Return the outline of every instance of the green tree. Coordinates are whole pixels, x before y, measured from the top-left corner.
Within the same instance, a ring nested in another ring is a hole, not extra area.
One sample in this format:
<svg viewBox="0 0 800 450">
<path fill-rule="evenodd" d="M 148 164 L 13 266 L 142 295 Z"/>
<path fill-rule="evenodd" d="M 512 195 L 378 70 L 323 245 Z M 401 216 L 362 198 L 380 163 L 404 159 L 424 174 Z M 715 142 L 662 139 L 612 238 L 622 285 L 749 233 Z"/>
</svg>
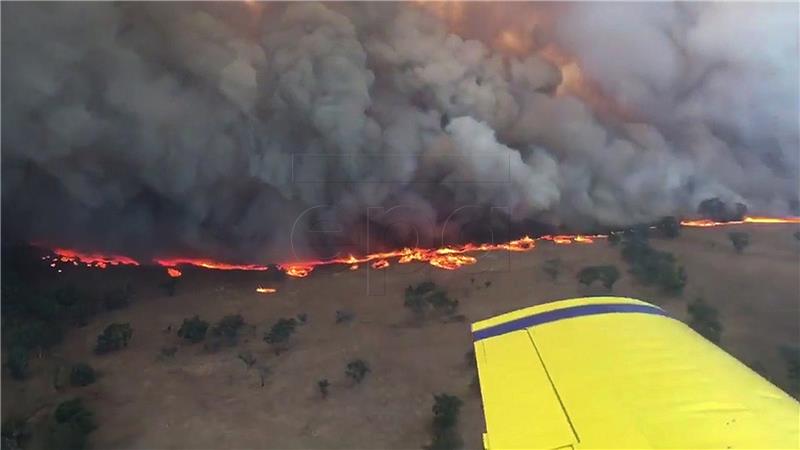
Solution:
<svg viewBox="0 0 800 450">
<path fill-rule="evenodd" d="M 370 371 L 368 364 L 364 361 L 360 359 L 356 359 L 348 363 L 346 367 L 345 374 L 350 378 L 356 383 L 361 383 Z"/>
<path fill-rule="evenodd" d="M 238 314 L 234 315 L 229 315 L 222 318 L 212 329 L 212 334 L 216 336 L 222 336 L 231 340 L 235 340 L 238 336 L 239 331 L 244 324 L 244 321 L 242 316 Z"/>
<path fill-rule="evenodd" d="M 200 317 L 196 315 L 191 318 L 183 320 L 182 324 L 178 331 L 178 336 L 193 343 L 197 343 L 201 341 L 205 338 L 207 331 L 209 327 L 209 323 L 199 318 Z"/>
<path fill-rule="evenodd" d="M 729 232 L 728 236 L 734 248 L 737 253 L 741 254 L 745 248 L 749 245 L 750 241 L 750 237 L 748 233 L 742 232 Z"/>
<path fill-rule="evenodd" d="M 91 366 L 85 363 L 78 363 L 73 365 L 70 371 L 70 384 L 73 386 L 86 386 L 95 382 L 96 380 L 96 372 Z"/>
<path fill-rule="evenodd" d="M 274 345 L 286 343 L 290 337 L 295 332 L 296 326 L 296 322 L 294 318 L 281 318 L 272 326 L 269 332 L 264 335 L 264 341 L 270 344 Z"/>
<path fill-rule="evenodd" d="M 701 335 L 710 341 L 716 343 L 720 342 L 722 330 L 723 328 L 719 317 L 719 313 L 717 309 L 700 298 L 696 298 L 694 301 L 688 304 L 687 309 L 689 316 L 689 326 Z"/>
<path fill-rule="evenodd" d="M 630 265 L 630 273 L 641 283 L 647 285 L 655 284 L 659 286 L 663 292 L 670 294 L 678 294 L 682 292 L 687 280 L 687 276 L 682 266 L 678 266 L 675 257 L 670 253 L 656 250 L 650 246 L 648 242 L 640 238 L 633 237 L 624 241 L 621 252 L 622 256 Z"/>
<path fill-rule="evenodd" d="M 95 349 L 95 353 L 102 354 L 121 349 L 127 346 L 133 332 L 129 323 L 112 323 L 106 327 L 102 333 L 97 338 L 97 345 Z"/>
</svg>

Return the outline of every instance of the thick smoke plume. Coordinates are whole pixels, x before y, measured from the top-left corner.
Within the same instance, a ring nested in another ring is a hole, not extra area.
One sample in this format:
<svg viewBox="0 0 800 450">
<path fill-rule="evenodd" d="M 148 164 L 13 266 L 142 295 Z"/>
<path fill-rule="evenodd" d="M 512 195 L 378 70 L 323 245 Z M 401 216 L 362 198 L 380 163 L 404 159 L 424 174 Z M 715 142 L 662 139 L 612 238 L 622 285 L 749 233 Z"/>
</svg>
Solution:
<svg viewBox="0 0 800 450">
<path fill-rule="evenodd" d="M 331 256 L 336 249 L 375 249 L 378 243 L 432 245 L 476 235 L 499 237 L 496 228 L 564 227 L 576 230 L 618 226 L 696 212 L 701 201 L 716 197 L 728 204 L 744 203 L 752 213 L 783 214 L 797 213 L 800 170 L 798 127 L 798 4 L 661 3 L 653 4 L 462 4 L 7 3 L 2 10 L 2 188 L 4 237 L 147 257 L 178 254 L 277 262 L 310 255 Z"/>
</svg>

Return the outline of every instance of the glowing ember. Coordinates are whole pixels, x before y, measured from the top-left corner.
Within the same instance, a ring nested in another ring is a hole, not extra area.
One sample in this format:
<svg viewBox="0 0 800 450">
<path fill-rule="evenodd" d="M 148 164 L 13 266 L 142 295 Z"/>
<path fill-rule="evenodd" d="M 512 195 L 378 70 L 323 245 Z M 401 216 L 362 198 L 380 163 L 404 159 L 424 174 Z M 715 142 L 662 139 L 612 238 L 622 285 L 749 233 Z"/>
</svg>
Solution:
<svg viewBox="0 0 800 450">
<path fill-rule="evenodd" d="M 280 268 L 285 271 L 286 275 L 301 278 L 306 277 L 313 271 L 314 267 L 313 265 L 291 265 L 287 266 L 281 266 Z"/>
<path fill-rule="evenodd" d="M 349 267 L 349 270 L 354 271 L 358 269 L 359 267 L 359 265 L 358 264 L 354 264 Z"/>
<path fill-rule="evenodd" d="M 208 269 L 229 271 L 233 270 L 244 271 L 265 271 L 269 269 L 268 266 L 257 265 L 253 264 L 231 264 L 205 259 L 179 258 L 181 259 L 156 259 L 155 262 L 159 265 L 166 267 L 175 267 L 181 265 L 189 265 Z"/>
<path fill-rule="evenodd" d="M 475 257 L 464 255 L 441 255 L 433 258 L 428 262 L 433 266 L 448 270 L 454 270 L 459 268 L 464 265 L 470 265 L 475 263 L 478 261 Z"/>
<path fill-rule="evenodd" d="M 177 269 L 172 267 L 168 267 L 167 270 L 167 274 L 171 277 L 176 278 L 182 276 L 182 272 L 181 271 Z"/>
<path fill-rule="evenodd" d="M 128 257 L 116 255 L 104 255 L 96 253 L 83 253 L 72 250 L 60 248 L 56 248 L 51 251 L 58 257 L 53 259 L 51 267 L 55 267 L 54 265 L 56 261 L 75 264 L 79 263 L 90 267 L 94 267 L 104 269 L 109 266 L 126 265 L 130 265 L 139 266 L 138 262 Z"/>
<path fill-rule="evenodd" d="M 382 259 L 373 263 L 372 266 L 375 269 L 383 269 L 389 266 L 390 264 L 386 259 Z"/>
<path fill-rule="evenodd" d="M 277 292 L 277 289 L 273 288 L 261 287 L 257 287 L 256 290 L 257 293 L 266 294 L 271 294 Z"/>
</svg>

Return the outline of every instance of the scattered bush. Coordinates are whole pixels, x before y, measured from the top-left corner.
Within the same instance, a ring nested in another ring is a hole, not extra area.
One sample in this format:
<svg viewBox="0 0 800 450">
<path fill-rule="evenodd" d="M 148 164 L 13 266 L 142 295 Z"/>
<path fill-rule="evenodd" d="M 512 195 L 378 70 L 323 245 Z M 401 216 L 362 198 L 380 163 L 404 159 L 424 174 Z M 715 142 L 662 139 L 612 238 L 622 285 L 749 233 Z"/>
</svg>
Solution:
<svg viewBox="0 0 800 450">
<path fill-rule="evenodd" d="M 18 450 L 22 448 L 30 436 L 31 434 L 31 430 L 25 419 L 14 417 L 10 417 L 2 422 L 2 450 Z"/>
<path fill-rule="evenodd" d="M 605 265 L 601 266 L 589 266 L 585 267 L 578 273 L 577 277 L 580 283 L 589 286 L 596 280 L 600 280 L 605 288 L 611 290 L 613 286 L 620 276 L 619 271 L 616 266 L 610 265 Z"/>
<path fill-rule="evenodd" d="M 13 346 L 8 353 L 7 366 L 12 377 L 17 380 L 23 380 L 28 377 L 29 369 L 29 355 L 28 350 L 23 347 L 17 346 Z"/>
<path fill-rule="evenodd" d="M 264 341 L 273 345 L 282 344 L 286 342 L 294 332 L 296 328 L 296 322 L 294 318 L 284 319 L 286 318 L 281 318 L 272 326 L 269 332 L 264 335 Z"/>
<path fill-rule="evenodd" d="M 30 351 L 47 349 L 60 342 L 63 338 L 63 330 L 58 322 L 48 322 L 37 319 L 28 319 L 15 321 L 7 325 L 4 323 L 3 331 L 5 334 L 4 343 L 8 348 L 19 347 Z"/>
<path fill-rule="evenodd" d="M 414 315 L 417 319 L 423 319 L 429 307 L 431 307 L 438 312 L 448 315 L 454 314 L 458 306 L 458 300 L 451 299 L 444 290 L 437 288 L 434 283 L 427 281 L 415 286 L 408 286 L 405 291 L 405 295 L 404 306 L 411 310 Z"/>
<path fill-rule="evenodd" d="M 302 324 L 306 324 L 308 319 L 308 315 L 305 313 L 301 313 L 297 315 L 297 320 L 302 326 Z"/>
<path fill-rule="evenodd" d="M 338 324 L 351 322 L 355 318 L 355 314 L 350 311 L 346 310 L 337 310 L 335 314 L 335 322 Z"/>
<path fill-rule="evenodd" d="M 237 339 L 239 331 L 244 324 L 244 321 L 242 316 L 238 314 L 234 315 L 229 315 L 222 318 L 212 329 L 212 334 L 216 336 L 221 336 L 234 341 Z"/>
<path fill-rule="evenodd" d="M 97 337 L 97 345 L 95 349 L 95 353 L 102 354 L 121 349 L 127 346 L 132 336 L 132 329 L 129 323 L 112 323 L 106 327 L 102 334 Z"/>
<path fill-rule="evenodd" d="M 545 261 L 542 268 L 543 270 L 548 276 L 552 281 L 556 281 L 559 274 L 561 262 L 560 259 L 550 259 Z"/>
<path fill-rule="evenodd" d="M 427 448 L 430 450 L 449 450 L 461 448 L 463 444 L 456 429 L 462 401 L 458 397 L 443 393 L 434 396 L 434 404 L 432 408 L 434 417 L 432 427 L 433 435 L 431 444 Z"/>
<path fill-rule="evenodd" d="M 661 233 L 662 236 L 671 239 L 679 237 L 680 233 L 680 222 L 673 216 L 668 216 L 661 219 L 656 225 L 657 230 Z"/>
<path fill-rule="evenodd" d="M 688 304 L 687 309 L 689 316 L 689 326 L 701 335 L 710 341 L 716 343 L 720 342 L 722 330 L 722 325 L 719 318 L 719 311 L 711 305 L 707 303 L 701 298 L 696 298 L 694 301 Z"/>
<path fill-rule="evenodd" d="M 647 285 L 657 284 L 664 293 L 677 294 L 681 293 L 686 283 L 687 276 L 683 267 L 677 265 L 675 257 L 670 253 L 653 249 L 645 239 L 633 236 L 632 238 L 624 240 L 621 256 L 630 264 L 630 273 L 641 283 Z"/>
<path fill-rule="evenodd" d="M 787 370 L 787 378 L 790 386 L 789 391 L 796 396 L 800 395 L 800 346 L 794 345 L 790 346 L 783 346 L 778 349 L 786 364 Z"/>
<path fill-rule="evenodd" d="M 742 232 L 729 232 L 728 236 L 734 248 L 737 253 L 741 254 L 745 248 L 749 245 L 750 241 L 750 237 L 748 233 Z"/>
<path fill-rule="evenodd" d="M 83 449 L 87 447 L 88 436 L 96 427 L 93 413 L 85 408 L 81 400 L 78 398 L 60 403 L 54 413 L 55 424 L 51 431 L 49 439 L 48 448 L 70 450 Z"/>
<path fill-rule="evenodd" d="M 322 379 L 317 382 L 318 389 L 323 399 L 327 398 L 327 397 L 329 393 L 329 388 L 330 384 L 328 380 L 326 379 Z"/>
<path fill-rule="evenodd" d="M 96 380 L 96 372 L 91 366 L 85 363 L 78 363 L 73 365 L 70 371 L 70 384 L 73 386 L 86 386 L 95 382 Z"/>
<path fill-rule="evenodd" d="M 347 364 L 345 372 L 346 376 L 350 378 L 356 383 L 361 383 L 366 376 L 370 369 L 367 363 L 361 359 L 357 359 L 352 361 Z"/>
<path fill-rule="evenodd" d="M 205 338 L 207 331 L 209 327 L 209 323 L 199 318 L 200 317 L 196 315 L 189 319 L 184 319 L 182 324 L 178 331 L 178 336 L 193 343 L 197 343 L 201 341 Z"/>
</svg>

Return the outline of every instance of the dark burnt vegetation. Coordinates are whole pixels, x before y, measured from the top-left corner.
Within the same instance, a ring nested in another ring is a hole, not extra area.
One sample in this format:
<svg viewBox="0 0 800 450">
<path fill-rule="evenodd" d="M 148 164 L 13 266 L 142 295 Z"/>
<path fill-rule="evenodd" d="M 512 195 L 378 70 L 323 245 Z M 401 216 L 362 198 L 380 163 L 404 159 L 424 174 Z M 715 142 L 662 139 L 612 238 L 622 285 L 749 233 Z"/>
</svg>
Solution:
<svg viewBox="0 0 800 450">
<path fill-rule="evenodd" d="M 200 317 L 196 315 L 191 318 L 184 319 L 181 326 L 178 330 L 177 335 L 182 338 L 192 343 L 197 343 L 205 339 L 209 327 L 209 323 L 199 318 Z"/>
<path fill-rule="evenodd" d="M 701 335 L 710 341 L 717 344 L 720 342 L 723 328 L 719 315 L 719 311 L 714 307 L 701 298 L 697 298 L 687 305 L 687 311 L 689 315 L 689 326 Z"/>
<path fill-rule="evenodd" d="M 739 254 L 743 253 L 744 249 L 750 244 L 750 237 L 749 233 L 743 232 L 728 232 L 728 237 L 735 251 Z"/>
<path fill-rule="evenodd" d="M 428 450 L 454 450 L 463 447 L 463 442 L 457 430 L 457 426 L 461 408 L 463 403 L 461 399 L 455 396 L 445 393 L 434 395 L 434 403 L 432 407 L 433 417 L 431 428 L 432 436 L 431 443 L 425 447 Z"/>
<path fill-rule="evenodd" d="M 613 289 L 613 286 L 620 277 L 620 273 L 616 266 L 612 265 L 599 265 L 595 266 L 588 266 L 581 269 L 577 274 L 577 278 L 580 283 L 588 287 L 592 285 L 594 282 L 599 281 L 605 289 L 609 290 Z"/>
<path fill-rule="evenodd" d="M 126 348 L 133 334 L 133 330 L 129 323 L 111 323 L 104 330 L 97 338 L 97 344 L 95 348 L 95 353 L 100 354 L 104 354 Z"/>
</svg>

